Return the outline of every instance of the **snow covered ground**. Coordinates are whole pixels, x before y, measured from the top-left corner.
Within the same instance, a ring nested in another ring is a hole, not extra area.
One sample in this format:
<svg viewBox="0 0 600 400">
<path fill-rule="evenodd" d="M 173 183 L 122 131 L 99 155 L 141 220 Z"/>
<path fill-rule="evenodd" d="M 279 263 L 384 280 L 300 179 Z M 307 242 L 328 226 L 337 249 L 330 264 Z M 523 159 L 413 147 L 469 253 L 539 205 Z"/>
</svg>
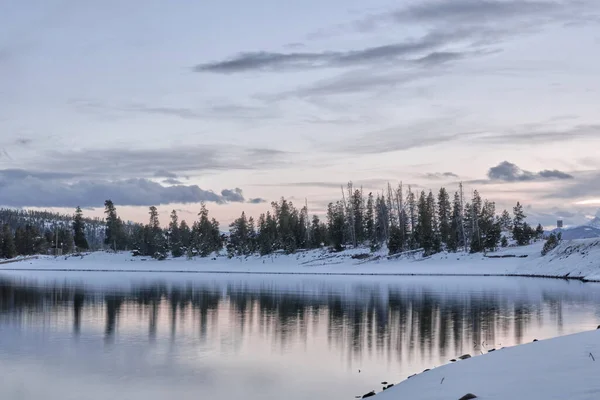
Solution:
<svg viewBox="0 0 600 400">
<path fill-rule="evenodd" d="M 470 392 L 483 400 L 502 400 L 511 399 L 534 400 L 591 400 L 600 398 L 600 330 L 596 330 L 498 350 L 449 365 L 445 365 L 417 375 L 377 395 L 377 400 L 398 399 L 417 399 L 421 400 L 458 399 Z"/>
<path fill-rule="evenodd" d="M 426 258 L 412 255 L 389 260 L 383 252 L 373 255 L 364 249 L 355 249 L 333 254 L 323 250 L 306 251 L 291 255 L 280 254 L 264 257 L 259 256 L 228 258 L 224 256 L 209 258 L 196 258 L 189 260 L 184 257 L 159 261 L 144 257 L 133 257 L 128 253 L 97 252 L 80 257 L 41 257 L 20 262 L 0 265 L 0 271 L 80 271 L 168 273 L 236 273 L 279 274 L 376 275 L 515 275 L 577 278 L 600 281 L 600 239 L 585 239 L 562 242 L 556 249 L 545 256 L 541 256 L 542 242 L 523 247 L 507 248 L 487 254 L 442 253 Z"/>
</svg>

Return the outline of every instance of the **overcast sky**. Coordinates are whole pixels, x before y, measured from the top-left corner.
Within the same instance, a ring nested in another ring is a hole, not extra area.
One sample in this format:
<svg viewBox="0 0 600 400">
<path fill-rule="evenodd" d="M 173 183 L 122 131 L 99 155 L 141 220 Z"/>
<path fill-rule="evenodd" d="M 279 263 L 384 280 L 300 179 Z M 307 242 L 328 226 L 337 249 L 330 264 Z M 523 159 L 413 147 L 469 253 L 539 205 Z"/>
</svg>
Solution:
<svg viewBox="0 0 600 400">
<path fill-rule="evenodd" d="M 453 192 L 461 180 L 468 190 L 477 189 L 504 209 L 519 200 L 528 205 L 530 216 L 548 226 L 561 216 L 569 224 L 583 223 L 600 209 L 600 4 L 597 0 L 552 1 L 490 0 L 399 0 L 207 1 L 109 0 L 101 1 L 52 0 L 0 1 L 0 206 L 69 209 L 81 204 L 89 215 L 100 215 L 105 198 L 112 197 L 124 217 L 145 222 L 149 205 L 158 204 L 163 214 L 174 208 L 182 211 L 182 218 L 193 219 L 202 199 L 224 224 L 246 209 L 251 215 L 267 210 L 268 202 L 284 195 L 300 205 L 307 196 L 310 212 L 321 212 L 327 202 L 340 198 L 340 185 L 351 179 L 367 191 L 381 190 L 387 181 L 411 184 L 419 190 L 445 186 Z"/>
</svg>

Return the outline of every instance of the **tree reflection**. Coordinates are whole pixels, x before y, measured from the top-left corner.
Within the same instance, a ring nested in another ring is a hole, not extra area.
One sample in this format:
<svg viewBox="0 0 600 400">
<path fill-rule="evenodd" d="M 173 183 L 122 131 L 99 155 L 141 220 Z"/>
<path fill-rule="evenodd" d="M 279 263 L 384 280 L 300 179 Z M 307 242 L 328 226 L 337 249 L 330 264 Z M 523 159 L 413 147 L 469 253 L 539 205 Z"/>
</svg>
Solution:
<svg viewBox="0 0 600 400">
<path fill-rule="evenodd" d="M 202 342 L 215 330 L 225 325 L 235 336 L 258 335 L 269 338 L 275 348 L 283 348 L 293 342 L 306 343 L 312 335 L 321 332 L 326 336 L 328 345 L 337 347 L 350 357 L 361 357 L 365 352 L 392 355 L 400 359 L 411 359 L 434 354 L 444 357 L 476 349 L 483 350 L 498 346 L 495 337 L 512 335 L 516 344 L 522 342 L 528 328 L 535 322 L 541 324 L 546 310 L 551 321 L 545 321 L 562 330 L 564 305 L 585 300 L 584 295 L 576 292 L 546 291 L 535 302 L 525 296 L 509 296 L 500 291 L 469 295 L 425 290 L 417 286 L 373 286 L 356 284 L 351 293 L 326 290 L 280 290 L 271 286 L 250 287 L 231 284 L 167 285 L 162 283 L 140 286 L 125 292 L 102 293 L 66 284 L 33 287 L 22 283 L 0 280 L 0 321 L 26 321 L 30 315 L 63 315 L 66 309 L 72 317 L 72 330 L 75 337 L 80 336 L 87 312 L 100 312 L 104 320 L 104 341 L 111 345 L 119 334 L 119 326 L 134 318 L 139 318 L 148 329 L 148 339 L 155 342 L 163 326 L 171 341 L 191 329 L 194 336 Z"/>
</svg>

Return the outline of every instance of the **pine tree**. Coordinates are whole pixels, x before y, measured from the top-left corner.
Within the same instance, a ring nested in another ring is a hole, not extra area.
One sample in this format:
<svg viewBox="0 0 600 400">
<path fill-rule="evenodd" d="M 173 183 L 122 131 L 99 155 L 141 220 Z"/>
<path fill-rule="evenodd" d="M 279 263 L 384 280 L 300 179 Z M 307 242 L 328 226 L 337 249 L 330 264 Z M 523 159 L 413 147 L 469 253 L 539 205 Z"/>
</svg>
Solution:
<svg viewBox="0 0 600 400">
<path fill-rule="evenodd" d="M 538 224 L 535 231 L 535 236 L 536 240 L 538 240 L 542 239 L 544 234 L 544 230 L 541 224 Z"/>
<path fill-rule="evenodd" d="M 447 249 L 451 243 L 452 229 L 452 204 L 451 206 L 449 195 L 445 188 L 441 188 L 438 195 L 438 211 L 439 225 L 440 239 Z"/>
<path fill-rule="evenodd" d="M 241 216 L 235 220 L 230 225 L 230 231 L 229 240 L 227 244 L 227 252 L 229 257 L 246 255 L 250 254 L 249 237 L 249 230 L 248 221 L 244 212 L 242 212 Z"/>
<path fill-rule="evenodd" d="M 355 189 L 351 199 L 352 207 L 354 228 L 354 232 L 356 239 L 357 244 L 363 243 L 365 240 L 365 224 L 364 201 L 362 193 L 362 190 Z"/>
<path fill-rule="evenodd" d="M 161 259 L 166 258 L 166 246 L 165 246 L 163 233 L 160 225 L 157 208 L 154 206 L 149 207 L 149 223 L 145 229 L 146 243 L 146 250 L 145 254 L 154 258 Z"/>
<path fill-rule="evenodd" d="M 186 221 L 182 220 L 179 226 L 179 230 L 180 240 L 182 248 L 182 253 L 187 253 L 191 248 L 191 230 Z"/>
<path fill-rule="evenodd" d="M 5 258 L 9 259 L 13 258 L 17 255 L 17 251 L 15 245 L 13 236 L 9 225 L 4 224 L 2 228 L 2 235 L 0 239 L 1 244 L 0 249 L 0 258 Z"/>
<path fill-rule="evenodd" d="M 512 229 L 512 219 L 508 211 L 507 210 L 503 210 L 503 211 L 500 218 L 500 224 L 503 232 L 510 232 Z"/>
<path fill-rule="evenodd" d="M 209 213 L 204 202 L 201 202 L 201 210 L 199 213 L 199 220 L 195 222 L 192 231 L 192 246 L 197 253 L 202 257 L 207 257 L 214 252 L 220 251 L 222 247 L 222 241 L 219 229 L 219 224 L 214 218 L 209 220 Z"/>
<path fill-rule="evenodd" d="M 375 225 L 374 216 L 374 205 L 373 194 L 371 191 L 368 196 L 366 207 L 365 220 L 365 239 L 370 241 L 372 245 L 374 238 L 374 229 Z"/>
<path fill-rule="evenodd" d="M 317 215 L 313 215 L 311 226 L 311 248 L 318 248 L 326 242 L 326 227 L 321 223 L 319 218 Z"/>
<path fill-rule="evenodd" d="M 85 223 L 83 217 L 82 209 L 78 206 L 76 210 L 73 222 L 73 228 L 74 244 L 78 250 L 87 250 L 89 247 L 85 234 Z"/>
<path fill-rule="evenodd" d="M 111 200 L 106 200 L 105 203 L 106 224 L 105 237 L 105 244 L 115 251 L 124 249 L 125 246 L 123 228 L 123 224 L 121 220 L 117 215 L 116 208 Z"/>
<path fill-rule="evenodd" d="M 462 239 L 462 213 L 460 196 L 458 192 L 455 193 L 452 205 L 452 210 L 450 226 L 450 233 L 448 238 L 447 249 L 452 252 L 457 252 L 459 247 L 464 246 Z"/>
<path fill-rule="evenodd" d="M 419 235 L 417 227 L 418 223 L 418 217 L 416 197 L 412 191 L 411 186 L 409 186 L 407 196 L 406 202 L 408 210 L 408 214 L 410 225 L 411 236 L 409 245 L 410 249 L 417 249 L 419 246 L 418 234 Z"/>
<path fill-rule="evenodd" d="M 389 214 L 387 207 L 386 202 L 383 196 L 378 195 L 375 202 L 375 217 L 374 236 L 371 242 L 371 246 L 372 250 L 376 250 L 380 248 L 382 244 L 388 240 Z"/>
<path fill-rule="evenodd" d="M 529 243 L 529 225 L 525 222 L 526 216 L 524 213 L 522 205 L 518 201 L 516 205 L 513 209 L 513 226 L 512 230 L 513 238 L 519 246 L 525 245 Z"/>
<path fill-rule="evenodd" d="M 345 242 L 345 217 L 344 206 L 342 202 L 338 201 L 336 204 L 330 203 L 328 207 L 327 219 L 329 240 L 331 245 L 335 251 L 341 251 Z"/>
<path fill-rule="evenodd" d="M 432 254 L 435 250 L 436 243 L 435 242 L 433 226 L 433 217 L 430 212 L 431 211 L 430 202 L 428 202 L 427 197 L 424 191 L 422 191 L 417 205 L 417 211 L 418 215 L 417 220 L 417 230 L 416 242 L 423 250 L 425 256 Z"/>
<path fill-rule="evenodd" d="M 178 217 L 176 210 L 172 210 L 171 215 L 171 220 L 169 224 L 168 232 L 169 236 L 169 246 L 172 256 L 176 258 L 183 256 L 184 252 L 184 247 L 182 241 L 182 237 L 179 224 Z"/>
<path fill-rule="evenodd" d="M 253 217 L 248 218 L 248 236 L 249 240 L 248 245 L 249 254 L 253 254 L 257 252 L 257 235 L 255 222 Z"/>
<path fill-rule="evenodd" d="M 437 253 L 441 251 L 441 238 L 439 229 L 439 225 L 436 210 L 436 200 L 434 195 L 432 191 L 429 191 L 427 198 L 427 212 L 429 216 L 430 220 L 430 225 L 432 242 L 432 246 L 431 250 L 433 253 Z"/>
</svg>

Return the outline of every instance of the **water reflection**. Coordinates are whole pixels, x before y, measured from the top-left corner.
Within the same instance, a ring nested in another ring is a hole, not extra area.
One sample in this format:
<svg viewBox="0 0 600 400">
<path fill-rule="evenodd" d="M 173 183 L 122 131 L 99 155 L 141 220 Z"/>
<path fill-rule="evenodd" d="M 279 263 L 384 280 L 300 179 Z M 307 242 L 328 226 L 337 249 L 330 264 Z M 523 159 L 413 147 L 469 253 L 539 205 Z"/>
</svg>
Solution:
<svg viewBox="0 0 600 400">
<path fill-rule="evenodd" d="M 182 398 L 196 398 L 185 390 L 201 390 L 217 399 L 235 395 L 231 386 L 219 387 L 202 379 L 197 369 L 202 364 L 216 380 L 238 380 L 253 375 L 252 383 L 243 390 L 244 399 L 278 398 L 282 390 L 292 391 L 285 396 L 294 399 L 316 394 L 320 398 L 343 399 L 377 387 L 376 382 L 382 379 L 397 381 L 412 373 L 441 364 L 462 353 L 478 354 L 488 349 L 592 328 L 597 325 L 600 306 L 599 286 L 574 282 L 494 278 L 390 278 L 382 279 L 350 278 L 341 280 L 322 278 L 269 279 L 246 282 L 241 278 L 211 278 L 177 284 L 172 282 L 134 283 L 128 289 L 86 288 L 68 282 L 40 284 L 8 279 L 0 280 L 0 329 L 19 334 L 35 334 L 37 340 L 47 347 L 57 340 L 67 347 L 85 337 L 89 346 L 97 336 L 106 348 L 125 353 L 133 348 L 141 359 L 127 361 L 152 376 L 160 373 L 164 361 L 197 378 L 180 387 Z M 92 365 L 97 354 L 90 354 L 85 347 L 76 347 L 76 358 L 86 358 Z M 37 353 L 25 354 L 12 350 L 11 359 L 16 363 L 27 357 L 36 357 Z M 159 348 L 170 356 L 153 357 L 150 361 L 143 356 Z M 136 378 L 124 369 L 125 381 L 132 385 Z M 101 357 L 110 368 L 116 361 L 106 355 Z M 0 354 L 10 353 L 5 342 L 0 344 Z M 174 375 L 169 383 L 180 383 L 181 375 Z M 159 388 L 152 393 L 159 399 L 162 392 Z M 9 361 L 0 361 L 0 371 Z M 366 372 L 356 376 L 358 367 Z M 66 350 L 56 350 L 60 358 Z M 265 371 L 262 375 L 253 369 Z"/>
</svg>

